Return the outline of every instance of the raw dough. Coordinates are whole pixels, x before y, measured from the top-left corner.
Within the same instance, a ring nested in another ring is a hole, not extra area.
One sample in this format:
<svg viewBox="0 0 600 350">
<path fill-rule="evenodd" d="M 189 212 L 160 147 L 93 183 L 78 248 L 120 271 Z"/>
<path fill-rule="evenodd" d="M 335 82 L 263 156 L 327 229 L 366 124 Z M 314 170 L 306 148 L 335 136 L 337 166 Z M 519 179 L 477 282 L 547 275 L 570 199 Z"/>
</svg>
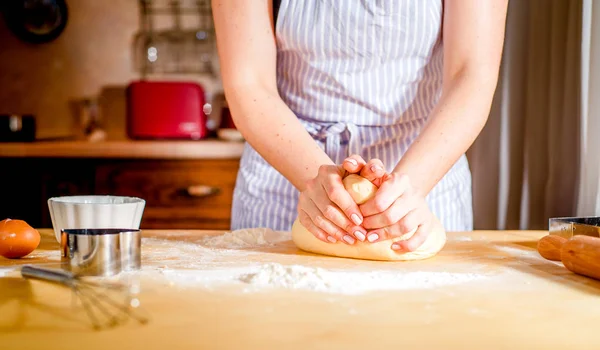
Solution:
<svg viewBox="0 0 600 350">
<path fill-rule="evenodd" d="M 322 241 L 317 238 L 309 231 L 296 219 L 292 227 L 292 239 L 296 246 L 301 249 L 309 252 L 332 256 L 372 260 L 417 260 L 429 258 L 435 255 L 442 249 L 446 242 L 446 234 L 443 227 L 439 221 L 435 218 L 432 230 L 423 244 L 416 250 L 412 252 L 396 252 L 391 249 L 392 242 L 409 239 L 414 233 L 414 230 L 398 238 L 373 243 L 356 241 L 352 246 L 342 242 L 332 243 L 327 243 Z M 366 179 L 352 173 L 343 180 L 344 185 L 356 203 L 360 205 L 374 196 L 377 190 L 376 186 Z"/>
</svg>

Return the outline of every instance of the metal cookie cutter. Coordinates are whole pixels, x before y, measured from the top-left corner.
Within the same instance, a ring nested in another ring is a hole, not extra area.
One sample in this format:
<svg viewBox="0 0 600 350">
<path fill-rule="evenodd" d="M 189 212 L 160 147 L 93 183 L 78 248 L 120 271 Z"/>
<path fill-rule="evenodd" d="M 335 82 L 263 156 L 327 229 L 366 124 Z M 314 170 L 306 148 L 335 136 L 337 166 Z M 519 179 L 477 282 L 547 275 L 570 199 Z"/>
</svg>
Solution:
<svg viewBox="0 0 600 350">
<path fill-rule="evenodd" d="M 569 239 L 577 235 L 583 235 L 596 237 L 600 237 L 600 217 L 572 217 L 550 218 L 549 221 L 549 235 L 557 235 Z"/>
<path fill-rule="evenodd" d="M 124 271 L 140 270 L 141 264 L 141 229 L 112 229 L 61 229 L 62 260 L 67 263 L 65 267 L 75 274 L 82 276 L 112 276 Z"/>
</svg>

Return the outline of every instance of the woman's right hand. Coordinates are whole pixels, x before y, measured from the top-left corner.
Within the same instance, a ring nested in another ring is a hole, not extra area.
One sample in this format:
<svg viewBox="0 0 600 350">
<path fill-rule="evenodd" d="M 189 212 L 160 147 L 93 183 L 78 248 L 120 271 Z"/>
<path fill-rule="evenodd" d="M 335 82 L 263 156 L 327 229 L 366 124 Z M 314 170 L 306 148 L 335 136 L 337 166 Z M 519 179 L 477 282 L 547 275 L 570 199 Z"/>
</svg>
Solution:
<svg viewBox="0 0 600 350">
<path fill-rule="evenodd" d="M 333 165 L 322 165 L 319 169 L 317 176 L 306 183 L 305 190 L 300 193 L 298 204 L 298 219 L 302 225 L 319 239 L 325 242 L 334 243 L 341 241 L 347 244 L 354 244 L 356 238 L 360 239 L 366 237 L 366 230 L 360 226 L 363 218 L 358 206 L 346 190 L 342 182 L 345 171 L 341 166 Z"/>
<path fill-rule="evenodd" d="M 361 156 L 357 155 L 352 155 L 345 159 L 342 165 L 345 170 L 350 174 L 358 174 L 363 177 L 372 182 L 375 186 L 379 187 L 382 183 L 384 178 L 387 174 L 385 170 L 384 166 L 381 160 L 374 158 L 366 162 Z"/>
<path fill-rule="evenodd" d="M 356 240 L 365 241 L 367 232 L 361 225 L 363 220 L 362 213 L 344 186 L 342 180 L 348 173 L 358 173 L 374 182 L 383 176 L 385 172 L 380 161 L 375 159 L 368 163 L 358 156 L 351 156 L 345 160 L 344 165 L 323 165 L 319 168 L 318 175 L 306 183 L 305 190 L 300 193 L 298 205 L 298 219 L 302 225 L 319 239 L 325 242 L 332 243 L 340 241 L 350 245 L 354 244 Z"/>
</svg>

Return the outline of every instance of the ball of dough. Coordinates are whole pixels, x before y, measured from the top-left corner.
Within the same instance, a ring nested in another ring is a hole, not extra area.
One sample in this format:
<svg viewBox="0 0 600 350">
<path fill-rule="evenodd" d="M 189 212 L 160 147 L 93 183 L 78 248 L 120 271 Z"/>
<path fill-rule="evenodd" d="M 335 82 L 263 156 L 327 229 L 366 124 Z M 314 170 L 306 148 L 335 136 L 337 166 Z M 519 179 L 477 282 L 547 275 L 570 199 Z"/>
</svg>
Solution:
<svg viewBox="0 0 600 350">
<path fill-rule="evenodd" d="M 375 196 L 376 192 L 378 188 L 370 181 L 365 178 L 355 174 L 351 174 L 344 178 L 343 181 L 344 186 L 351 196 L 355 202 L 359 205 L 363 204 Z"/>
<path fill-rule="evenodd" d="M 417 250 L 410 252 L 397 252 L 391 249 L 392 242 L 409 239 L 413 235 L 415 231 L 410 232 L 402 236 L 393 239 L 385 240 L 374 243 L 357 241 L 352 246 L 342 242 L 328 243 L 322 241 L 317 238 L 309 231 L 296 219 L 292 227 L 292 239 L 295 245 L 300 249 L 308 252 L 332 256 L 370 260 L 398 261 L 407 260 L 418 260 L 430 258 L 437 254 L 444 246 L 446 242 L 446 233 L 440 222 L 434 218 L 434 223 L 431 231 L 424 243 Z M 343 179 L 344 186 L 356 203 L 360 205 L 373 197 L 377 191 L 377 187 L 368 180 L 355 174 L 351 174 Z"/>
</svg>

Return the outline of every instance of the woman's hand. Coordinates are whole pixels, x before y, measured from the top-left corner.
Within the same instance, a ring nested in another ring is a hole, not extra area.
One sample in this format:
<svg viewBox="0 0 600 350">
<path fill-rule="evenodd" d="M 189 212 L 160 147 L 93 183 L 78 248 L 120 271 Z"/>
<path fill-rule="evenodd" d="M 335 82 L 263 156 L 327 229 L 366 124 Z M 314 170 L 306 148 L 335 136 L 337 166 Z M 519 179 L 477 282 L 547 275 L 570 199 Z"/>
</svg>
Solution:
<svg viewBox="0 0 600 350">
<path fill-rule="evenodd" d="M 345 159 L 342 165 L 344 169 L 349 174 L 357 174 L 369 180 L 375 185 L 379 187 L 381 185 L 383 177 L 387 175 L 383 164 L 381 160 L 375 158 L 367 162 L 359 155 L 352 155 Z"/>
<path fill-rule="evenodd" d="M 357 205 L 345 188 L 342 182 L 345 171 L 340 165 L 324 165 L 319 168 L 318 175 L 306 183 L 306 189 L 300 193 L 298 205 L 298 217 L 301 224 L 318 238 L 325 242 L 335 243 L 341 241 L 350 244 L 355 244 L 355 238 L 365 240 L 366 230 L 358 225 L 362 224 L 363 217 Z"/>
<path fill-rule="evenodd" d="M 372 242 L 399 237 L 416 229 L 416 231 L 410 239 L 392 244 L 391 249 L 398 251 L 414 251 L 422 244 L 430 233 L 434 218 L 424 197 L 412 187 L 410 180 L 407 175 L 392 173 L 385 176 L 375 196 L 359 207 L 364 216 L 363 227 L 368 230 L 367 241 Z"/>
<path fill-rule="evenodd" d="M 355 240 L 365 241 L 367 231 L 362 227 L 363 215 L 354 201 L 343 185 L 342 179 L 349 174 L 358 173 L 371 181 L 376 185 L 381 182 L 381 177 L 385 175 L 385 171 L 382 162 L 376 158 L 366 163 L 360 156 L 354 155 L 347 158 L 341 166 L 327 165 L 321 166 L 317 176 L 306 184 L 306 190 L 300 193 L 298 205 L 298 217 L 301 224 L 322 241 L 333 243 L 340 241 L 350 245 L 355 243 Z"/>
</svg>

